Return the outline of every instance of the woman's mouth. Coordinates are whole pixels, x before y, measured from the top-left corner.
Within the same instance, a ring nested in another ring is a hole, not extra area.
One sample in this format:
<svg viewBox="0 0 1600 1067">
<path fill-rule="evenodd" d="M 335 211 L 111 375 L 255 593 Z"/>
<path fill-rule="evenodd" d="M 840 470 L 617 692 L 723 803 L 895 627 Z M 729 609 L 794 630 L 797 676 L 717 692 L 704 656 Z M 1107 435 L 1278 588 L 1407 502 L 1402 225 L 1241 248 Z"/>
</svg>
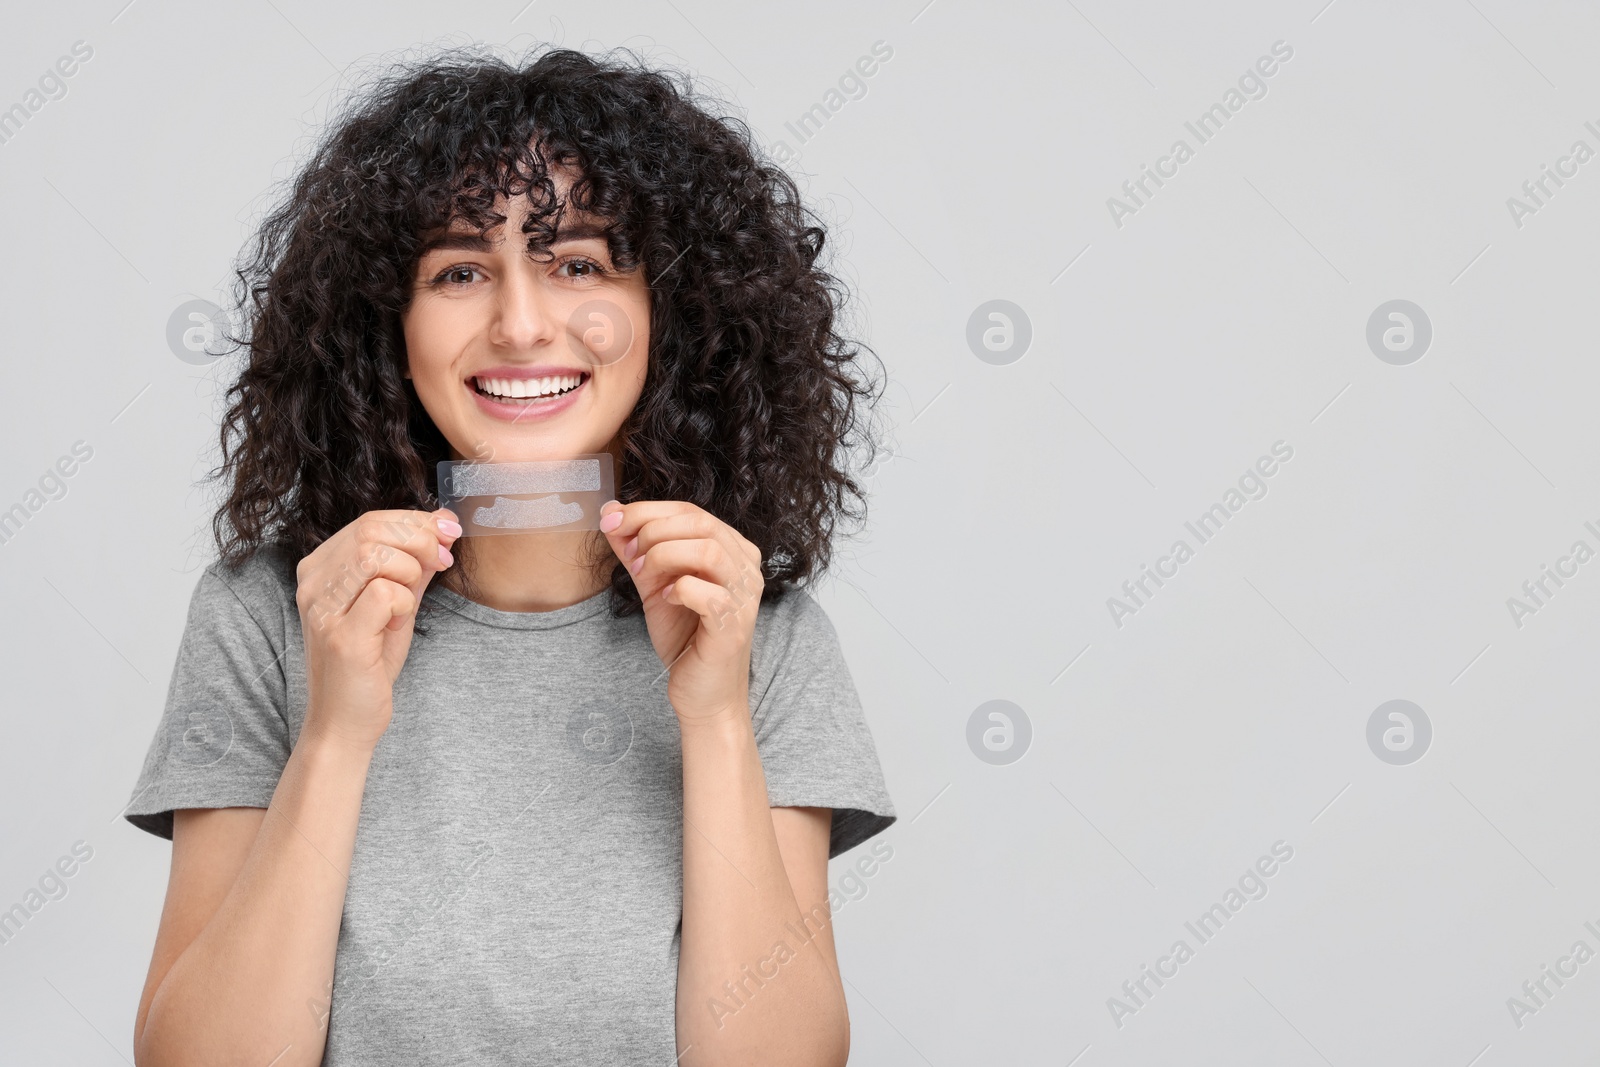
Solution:
<svg viewBox="0 0 1600 1067">
<path fill-rule="evenodd" d="M 585 386 L 591 376 L 590 372 L 567 368 L 535 373 L 531 376 L 522 368 L 497 369 L 470 377 L 466 383 L 481 410 L 495 418 L 516 421 L 553 415 L 570 407 L 576 394 Z"/>
<path fill-rule="evenodd" d="M 583 384 L 589 375 L 586 371 L 531 379 L 484 377 L 473 377 L 471 381 L 474 389 L 478 394 L 499 402 L 530 406 L 570 393 Z"/>
</svg>

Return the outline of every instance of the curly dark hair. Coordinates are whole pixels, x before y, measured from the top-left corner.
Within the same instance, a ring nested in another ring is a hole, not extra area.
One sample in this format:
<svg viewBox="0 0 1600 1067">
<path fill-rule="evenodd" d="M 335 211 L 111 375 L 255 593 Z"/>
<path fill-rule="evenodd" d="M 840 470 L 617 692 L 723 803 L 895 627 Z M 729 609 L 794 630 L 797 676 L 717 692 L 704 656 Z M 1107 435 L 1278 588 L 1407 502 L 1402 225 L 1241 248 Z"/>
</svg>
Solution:
<svg viewBox="0 0 1600 1067">
<path fill-rule="evenodd" d="M 642 396 L 620 431 L 619 500 L 664 499 L 690 501 L 725 521 L 762 549 L 768 594 L 812 578 L 827 567 L 838 520 L 865 518 L 865 494 L 850 472 L 863 469 L 880 447 L 871 414 L 877 379 L 853 374 L 863 349 L 835 329 L 848 293 L 819 262 L 826 234 L 788 174 L 767 159 L 742 119 L 711 113 L 685 73 L 652 68 L 625 48 L 597 57 L 557 48 L 512 64 L 471 46 L 388 68 L 321 140 L 287 196 L 262 222 L 252 251 L 235 269 L 245 366 L 226 394 L 217 477 L 230 487 L 211 524 L 221 558 L 232 566 L 270 544 L 299 559 L 357 516 L 375 508 L 437 508 L 435 464 L 452 456 L 407 378 L 402 321 L 424 237 L 459 218 L 486 232 L 506 220 L 493 210 L 498 195 L 528 196 L 533 209 L 523 227 L 530 252 L 546 251 L 565 208 L 549 175 L 551 166 L 575 168 L 570 207 L 607 221 L 607 246 L 619 271 L 642 266 L 652 290 L 648 370 Z M 640 610 L 638 594 L 624 566 L 612 557 L 610 609 L 619 616 Z M 848 464 L 858 445 L 867 450 L 861 468 Z"/>
</svg>

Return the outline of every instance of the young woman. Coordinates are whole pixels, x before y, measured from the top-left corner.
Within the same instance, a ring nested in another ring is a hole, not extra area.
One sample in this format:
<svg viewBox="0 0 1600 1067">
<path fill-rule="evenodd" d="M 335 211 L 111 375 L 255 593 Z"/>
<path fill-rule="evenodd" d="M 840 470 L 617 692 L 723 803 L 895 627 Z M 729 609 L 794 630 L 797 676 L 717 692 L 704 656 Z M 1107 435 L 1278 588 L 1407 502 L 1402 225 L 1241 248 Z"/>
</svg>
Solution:
<svg viewBox="0 0 1600 1067">
<path fill-rule="evenodd" d="M 849 1027 L 831 928 L 827 862 L 895 821 L 871 738 L 831 622 L 800 584 L 826 568 L 834 526 L 862 495 L 844 463 L 878 392 L 853 373 L 859 351 L 834 330 L 840 286 L 817 265 L 824 238 L 784 173 L 763 161 L 742 122 L 707 114 L 683 77 L 558 49 L 523 65 L 450 54 L 387 77 L 337 124 L 264 227 L 243 271 L 249 353 L 223 421 L 219 555 L 195 590 L 164 713 L 125 816 L 173 845 L 170 883 L 134 1033 L 139 1067 L 203 1064 L 844 1064 Z M 436 505 L 439 460 L 547 460 L 610 452 L 619 487 L 597 530 L 463 538 L 457 515 Z M 858 866 L 893 855 L 880 840 Z"/>
</svg>

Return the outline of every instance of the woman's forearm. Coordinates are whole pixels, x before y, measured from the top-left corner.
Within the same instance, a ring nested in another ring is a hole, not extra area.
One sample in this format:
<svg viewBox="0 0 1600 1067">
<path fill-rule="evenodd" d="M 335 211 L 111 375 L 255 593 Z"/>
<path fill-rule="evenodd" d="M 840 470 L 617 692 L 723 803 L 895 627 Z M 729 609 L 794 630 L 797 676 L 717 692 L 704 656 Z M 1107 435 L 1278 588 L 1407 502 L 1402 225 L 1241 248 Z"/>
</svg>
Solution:
<svg viewBox="0 0 1600 1067">
<path fill-rule="evenodd" d="M 803 916 L 783 864 L 748 709 L 709 723 L 682 724 L 683 807 L 683 913 L 677 997 L 677 1037 L 684 1067 L 719 1067 L 723 1064 L 804 1065 L 811 1067 L 843 1063 L 848 1044 L 846 1004 L 830 964 L 813 940 L 829 916 L 810 913 Z"/>
<path fill-rule="evenodd" d="M 190 1064 L 255 1063 L 277 1067 L 315 1067 L 323 1057 L 337 941 L 371 747 L 302 733 L 289 758 L 240 875 L 209 922 L 174 963 L 152 998 L 136 1054 L 140 1067 L 185 1067 Z"/>
</svg>

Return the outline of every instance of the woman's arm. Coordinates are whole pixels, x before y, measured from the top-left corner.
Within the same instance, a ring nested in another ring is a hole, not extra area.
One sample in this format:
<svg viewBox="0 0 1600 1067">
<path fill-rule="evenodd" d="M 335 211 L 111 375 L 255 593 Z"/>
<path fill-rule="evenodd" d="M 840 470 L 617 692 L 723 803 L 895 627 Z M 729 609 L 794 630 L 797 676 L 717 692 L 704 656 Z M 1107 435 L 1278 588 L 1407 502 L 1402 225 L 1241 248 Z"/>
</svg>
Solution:
<svg viewBox="0 0 1600 1067">
<path fill-rule="evenodd" d="M 268 809 L 217 809 L 174 812 L 172 877 L 135 1030 L 134 1050 L 137 1067 L 170 1067 L 223 1063 L 272 1063 L 274 1067 L 315 1067 L 323 1058 L 326 1022 L 343 901 L 371 748 L 302 734 L 287 763 Z M 238 861 L 241 841 L 254 832 L 241 865 Z"/>
<path fill-rule="evenodd" d="M 218 1063 L 313 1067 L 323 1059 L 339 928 L 367 774 L 376 747 L 392 716 L 392 688 L 412 641 L 416 608 L 431 577 L 454 562 L 446 545 L 462 532 L 447 510 L 368 512 L 333 535 L 298 564 L 296 598 L 305 650 L 307 701 L 303 725 L 266 810 L 255 825 L 227 808 L 174 818 L 173 874 L 135 1032 L 135 1054 L 139 1067 L 174 1067 Z"/>
<path fill-rule="evenodd" d="M 678 1052 L 685 1067 L 740 1065 L 831 1067 L 844 1064 L 849 1050 L 847 1008 L 834 958 L 825 883 L 831 815 L 773 812 L 752 725 L 749 692 L 753 632 L 764 590 L 760 549 L 726 523 L 695 505 L 677 500 L 603 504 L 600 528 L 635 579 L 653 646 L 670 673 L 668 696 L 680 724 L 683 784 L 683 911 L 676 1009 Z"/>
<path fill-rule="evenodd" d="M 683 865 L 683 920 L 677 996 L 677 1036 L 684 1067 L 716 1067 L 723 1064 L 824 1067 L 846 1063 L 849 1041 L 847 1010 L 835 958 L 826 886 L 831 810 L 771 808 L 747 706 L 711 720 L 681 721 L 684 810 Z"/>
</svg>

